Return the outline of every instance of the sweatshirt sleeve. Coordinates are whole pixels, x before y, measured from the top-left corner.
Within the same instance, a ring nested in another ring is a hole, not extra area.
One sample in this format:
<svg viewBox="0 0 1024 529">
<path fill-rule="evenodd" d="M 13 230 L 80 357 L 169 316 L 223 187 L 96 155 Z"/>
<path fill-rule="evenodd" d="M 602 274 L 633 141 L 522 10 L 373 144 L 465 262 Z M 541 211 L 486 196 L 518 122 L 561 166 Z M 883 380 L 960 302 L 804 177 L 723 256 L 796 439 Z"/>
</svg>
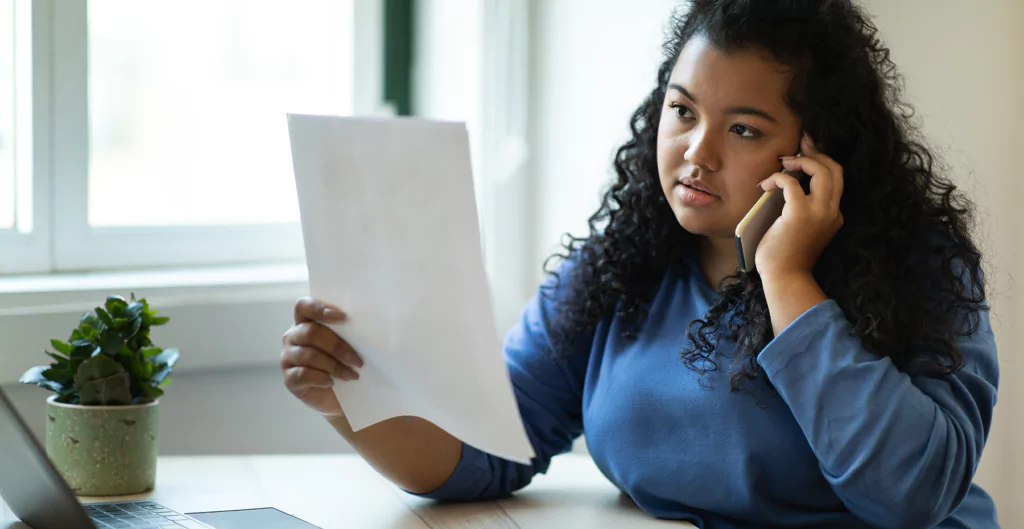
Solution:
<svg viewBox="0 0 1024 529">
<path fill-rule="evenodd" d="M 780 333 L 759 355 L 758 361 L 800 425 L 831 487 L 852 513 L 874 526 L 907 528 L 933 527 L 948 516 L 966 496 L 979 462 L 990 427 L 999 377 L 996 345 L 987 310 L 981 312 L 977 331 L 957 343 L 967 365 L 955 374 L 942 377 L 911 376 L 898 370 L 889 358 L 881 358 L 865 349 L 837 304 L 830 299 L 811 308 Z"/>
<path fill-rule="evenodd" d="M 565 266 L 559 272 L 562 284 L 558 289 L 548 288 L 554 284 L 551 277 L 541 286 L 523 310 L 520 321 L 514 326 L 505 339 L 503 353 L 526 432 L 536 454 L 529 465 L 512 462 L 483 452 L 463 442 L 460 461 L 448 480 L 436 490 L 418 496 L 447 501 L 470 501 L 503 497 L 529 484 L 535 473 L 546 473 L 551 457 L 571 450 L 573 441 L 583 432 L 582 415 L 583 386 L 589 351 L 577 351 L 567 356 L 557 356 L 552 349 L 549 330 L 557 299 L 562 296 L 570 277 Z"/>
</svg>

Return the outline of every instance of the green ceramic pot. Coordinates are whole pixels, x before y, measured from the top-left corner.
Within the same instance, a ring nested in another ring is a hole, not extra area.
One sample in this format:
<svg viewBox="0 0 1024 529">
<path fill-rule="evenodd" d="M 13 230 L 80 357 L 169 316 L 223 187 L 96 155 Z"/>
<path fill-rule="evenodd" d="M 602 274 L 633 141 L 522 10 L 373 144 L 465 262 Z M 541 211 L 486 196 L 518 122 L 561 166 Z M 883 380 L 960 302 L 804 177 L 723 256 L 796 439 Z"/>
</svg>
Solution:
<svg viewBox="0 0 1024 529">
<path fill-rule="evenodd" d="M 118 406 L 83 406 L 58 403 L 54 394 L 47 401 L 46 447 L 49 458 L 77 495 L 84 496 L 106 496 L 135 494 L 152 490 L 155 484 L 158 430 L 158 402 L 142 405 Z"/>
</svg>

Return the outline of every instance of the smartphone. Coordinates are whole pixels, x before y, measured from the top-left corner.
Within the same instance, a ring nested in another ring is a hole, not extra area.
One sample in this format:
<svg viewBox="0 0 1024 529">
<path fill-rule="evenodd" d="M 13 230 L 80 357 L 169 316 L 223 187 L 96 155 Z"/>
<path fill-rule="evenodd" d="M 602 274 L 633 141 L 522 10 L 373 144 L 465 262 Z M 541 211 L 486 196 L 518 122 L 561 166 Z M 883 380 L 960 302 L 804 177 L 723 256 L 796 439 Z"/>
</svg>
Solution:
<svg viewBox="0 0 1024 529">
<path fill-rule="evenodd" d="M 738 224 L 735 231 L 735 236 L 739 261 L 739 271 L 744 272 L 750 272 L 756 270 L 755 261 L 756 249 L 762 238 L 775 221 L 781 215 L 785 202 L 783 189 L 774 189 L 764 193 Z M 791 175 L 799 181 L 806 195 L 809 179 L 806 174 L 801 171 L 793 171 L 783 170 L 782 172 Z"/>
</svg>

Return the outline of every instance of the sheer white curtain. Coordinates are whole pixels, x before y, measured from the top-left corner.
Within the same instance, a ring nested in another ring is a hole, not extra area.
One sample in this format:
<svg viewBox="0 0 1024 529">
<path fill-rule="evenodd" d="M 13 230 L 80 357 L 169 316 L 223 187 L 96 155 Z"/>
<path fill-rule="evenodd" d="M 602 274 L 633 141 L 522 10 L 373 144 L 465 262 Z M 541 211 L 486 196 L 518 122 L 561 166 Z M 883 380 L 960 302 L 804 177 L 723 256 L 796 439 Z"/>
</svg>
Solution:
<svg viewBox="0 0 1024 529">
<path fill-rule="evenodd" d="M 490 275 L 499 331 L 503 333 L 517 320 L 522 305 L 533 291 L 534 271 L 541 265 L 532 261 L 534 218 L 531 179 L 529 168 L 528 129 L 530 78 L 529 55 L 529 3 L 525 0 L 484 0 L 484 33 L 486 37 L 484 51 L 483 121 L 482 200 L 485 257 Z"/>
<path fill-rule="evenodd" d="M 531 284 L 531 272 L 540 265 L 529 261 L 533 221 L 528 170 L 527 130 L 529 79 L 529 2 L 525 0 L 482 0 L 471 2 L 444 0 L 420 0 L 416 5 L 417 11 L 413 109 L 417 117 L 465 122 L 470 135 L 476 197 L 487 269 L 490 280 L 498 331 L 503 335 L 517 318 L 522 307 L 535 285 Z"/>
</svg>

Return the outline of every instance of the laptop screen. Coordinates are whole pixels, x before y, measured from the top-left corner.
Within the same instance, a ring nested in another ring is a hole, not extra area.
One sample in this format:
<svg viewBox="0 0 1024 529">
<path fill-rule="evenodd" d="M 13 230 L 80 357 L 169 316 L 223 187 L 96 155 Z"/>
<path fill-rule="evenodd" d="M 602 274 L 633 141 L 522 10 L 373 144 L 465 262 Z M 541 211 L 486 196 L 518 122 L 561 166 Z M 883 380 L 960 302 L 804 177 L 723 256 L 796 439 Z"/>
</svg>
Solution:
<svg viewBox="0 0 1024 529">
<path fill-rule="evenodd" d="M 0 448 L 0 495 L 13 513 L 22 521 L 36 529 L 95 529 L 74 494 L 50 462 L 43 449 L 33 436 L 5 393 L 0 389 Z"/>
</svg>

